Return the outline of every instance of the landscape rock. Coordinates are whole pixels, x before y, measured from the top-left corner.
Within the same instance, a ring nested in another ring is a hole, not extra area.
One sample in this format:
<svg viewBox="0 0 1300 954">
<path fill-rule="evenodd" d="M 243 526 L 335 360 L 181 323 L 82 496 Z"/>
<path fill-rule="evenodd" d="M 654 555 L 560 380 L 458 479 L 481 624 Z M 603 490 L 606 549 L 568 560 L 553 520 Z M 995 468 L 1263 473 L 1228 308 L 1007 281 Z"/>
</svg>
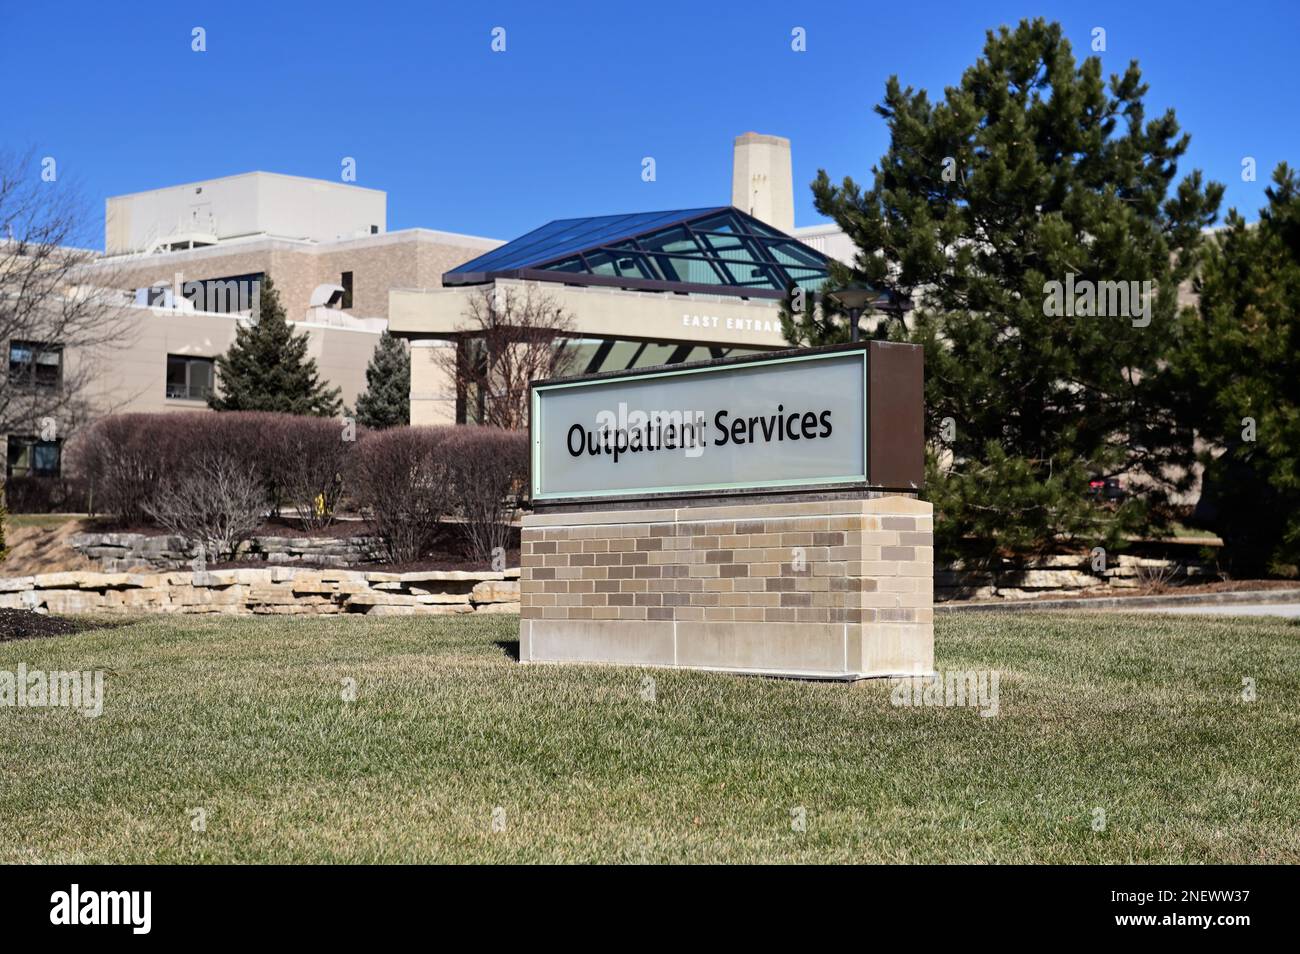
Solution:
<svg viewBox="0 0 1300 954">
<path fill-rule="evenodd" d="M 345 570 L 309 570 L 270 567 L 158 573 L 124 573 L 66 572 L 0 579 L 0 607 L 62 614 L 135 612 L 312 615 L 354 612 L 378 615 L 441 615 L 480 612 L 498 613 L 519 612 L 518 573 L 473 572 L 390 574 Z"/>
<path fill-rule="evenodd" d="M 169 535 L 149 535 L 134 533 L 77 533 L 67 538 L 71 547 L 85 557 L 97 561 L 104 572 L 121 571 L 137 567 L 145 567 L 156 570 L 175 570 L 188 569 L 197 552 L 184 537 Z M 298 565 L 343 567 L 363 561 L 376 552 L 377 540 L 369 536 L 335 537 L 297 537 L 259 536 L 251 539 L 240 550 L 241 558 L 256 554 L 277 567 Z"/>
<path fill-rule="evenodd" d="M 518 581 L 487 581 L 481 582 L 474 586 L 469 595 L 471 601 L 478 604 L 511 603 L 520 601 L 520 585 Z"/>
</svg>

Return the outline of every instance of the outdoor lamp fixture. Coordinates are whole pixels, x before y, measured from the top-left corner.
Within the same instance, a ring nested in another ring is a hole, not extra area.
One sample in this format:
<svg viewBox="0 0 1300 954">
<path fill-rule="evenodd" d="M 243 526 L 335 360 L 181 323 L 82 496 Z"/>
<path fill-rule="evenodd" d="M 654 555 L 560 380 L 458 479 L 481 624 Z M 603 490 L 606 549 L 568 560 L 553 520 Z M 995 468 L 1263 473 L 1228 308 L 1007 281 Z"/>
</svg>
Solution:
<svg viewBox="0 0 1300 954">
<path fill-rule="evenodd" d="M 854 342 L 859 341 L 859 333 L 858 322 L 861 314 L 877 297 L 876 291 L 860 284 L 854 283 L 844 288 L 828 293 L 829 297 L 848 312 L 850 320 L 850 340 Z"/>
</svg>

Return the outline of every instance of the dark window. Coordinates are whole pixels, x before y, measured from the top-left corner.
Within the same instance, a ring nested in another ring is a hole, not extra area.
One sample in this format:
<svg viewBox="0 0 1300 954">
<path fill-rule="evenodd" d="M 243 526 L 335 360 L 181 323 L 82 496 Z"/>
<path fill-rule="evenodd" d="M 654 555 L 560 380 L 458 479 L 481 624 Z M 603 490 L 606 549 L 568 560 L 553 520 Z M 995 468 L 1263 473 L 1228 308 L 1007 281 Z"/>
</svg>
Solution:
<svg viewBox="0 0 1300 954">
<path fill-rule="evenodd" d="M 56 390 L 61 386 L 62 346 L 14 340 L 10 342 L 9 355 L 9 376 L 11 384 L 21 387 Z"/>
<path fill-rule="evenodd" d="M 182 295 L 191 302 L 197 310 L 218 313 L 230 313 L 256 310 L 264 273 L 249 273 L 241 275 L 186 281 L 182 285 Z"/>
<path fill-rule="evenodd" d="M 10 436 L 8 440 L 6 473 L 8 477 L 47 476 L 58 476 L 60 472 L 61 458 L 60 441 L 43 441 L 33 436 Z"/>
<path fill-rule="evenodd" d="M 193 400 L 206 400 L 213 392 L 215 377 L 215 363 L 213 358 L 187 356 L 167 355 L 166 395 L 167 399 Z"/>
<path fill-rule="evenodd" d="M 374 235 L 379 233 L 379 229 L 377 225 L 372 224 L 370 227 L 370 234 Z"/>
<path fill-rule="evenodd" d="M 353 308 L 353 272 L 349 271 L 341 272 L 341 278 L 340 283 L 343 288 L 342 302 L 340 307 L 345 310 Z"/>
</svg>

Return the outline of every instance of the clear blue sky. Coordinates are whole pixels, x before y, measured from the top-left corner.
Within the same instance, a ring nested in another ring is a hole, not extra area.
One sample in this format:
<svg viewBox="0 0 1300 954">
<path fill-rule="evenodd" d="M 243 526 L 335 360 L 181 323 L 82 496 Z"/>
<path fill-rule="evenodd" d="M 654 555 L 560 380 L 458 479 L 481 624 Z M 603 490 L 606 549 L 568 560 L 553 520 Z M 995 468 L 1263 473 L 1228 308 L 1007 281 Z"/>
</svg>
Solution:
<svg viewBox="0 0 1300 954">
<path fill-rule="evenodd" d="M 61 177 L 75 179 L 100 209 L 107 195 L 254 170 L 338 179 L 342 157 L 356 157 L 359 184 L 388 191 L 389 229 L 423 226 L 508 239 L 556 217 L 728 203 L 732 138 L 749 129 L 792 138 L 797 224 L 817 223 L 807 185 L 819 167 L 865 180 L 887 144 L 884 123 L 871 112 L 889 74 L 937 94 L 977 57 L 987 28 L 1037 14 L 1062 22 L 1078 56 L 1086 54 L 1094 25 L 1107 30 L 1106 72 L 1116 72 L 1137 57 L 1150 85 L 1150 113 L 1173 106 L 1193 145 L 1181 171 L 1196 166 L 1228 186 L 1227 200 L 1254 219 L 1273 165 L 1283 159 L 1300 166 L 1299 2 L 1095 2 L 885 3 L 648 2 L 409 3 L 358 2 L 48 3 L 0 0 L 0 55 L 6 87 L 0 108 L 0 145 L 56 157 Z M 1258 181 L 1241 182 L 1241 157 L 1258 159 Z M 208 53 L 191 52 L 191 28 L 206 28 Z M 656 158 L 657 182 L 641 181 L 643 156 Z M 793 27 L 806 28 L 807 52 L 790 50 Z M 491 52 L 491 30 L 505 27 L 507 51 Z"/>
</svg>

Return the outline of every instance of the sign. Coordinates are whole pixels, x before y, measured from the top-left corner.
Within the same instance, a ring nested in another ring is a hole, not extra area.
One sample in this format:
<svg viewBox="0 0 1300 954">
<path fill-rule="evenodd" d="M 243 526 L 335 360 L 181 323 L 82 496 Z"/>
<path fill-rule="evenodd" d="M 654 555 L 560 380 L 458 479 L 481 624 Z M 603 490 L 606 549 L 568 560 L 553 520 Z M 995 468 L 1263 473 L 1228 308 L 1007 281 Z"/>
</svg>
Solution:
<svg viewBox="0 0 1300 954">
<path fill-rule="evenodd" d="M 868 480 L 868 349 L 864 347 L 736 359 L 717 363 L 536 384 L 532 393 L 533 498 L 540 501 L 620 496 L 624 497 L 862 483 Z"/>
</svg>

